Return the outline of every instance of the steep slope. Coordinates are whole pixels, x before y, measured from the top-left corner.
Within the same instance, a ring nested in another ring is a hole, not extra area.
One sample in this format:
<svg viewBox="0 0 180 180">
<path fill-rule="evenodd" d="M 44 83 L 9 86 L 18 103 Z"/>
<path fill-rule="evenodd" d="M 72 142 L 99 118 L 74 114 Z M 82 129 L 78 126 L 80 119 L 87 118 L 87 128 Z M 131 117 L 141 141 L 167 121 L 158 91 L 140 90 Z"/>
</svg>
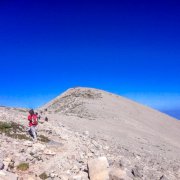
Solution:
<svg viewBox="0 0 180 180">
<path fill-rule="evenodd" d="M 126 98 L 104 91 L 91 88 L 86 88 L 79 87 L 75 88 L 72 88 L 63 93 L 59 96 L 38 109 L 42 111 L 47 108 L 47 115 L 50 121 L 59 120 L 78 131 L 89 130 L 93 136 L 102 140 L 120 145 L 127 148 L 158 155 L 159 154 L 171 158 L 176 158 L 179 153 L 180 147 L 180 135 L 179 131 L 180 127 L 180 122 L 176 119 L 155 110 Z"/>
</svg>

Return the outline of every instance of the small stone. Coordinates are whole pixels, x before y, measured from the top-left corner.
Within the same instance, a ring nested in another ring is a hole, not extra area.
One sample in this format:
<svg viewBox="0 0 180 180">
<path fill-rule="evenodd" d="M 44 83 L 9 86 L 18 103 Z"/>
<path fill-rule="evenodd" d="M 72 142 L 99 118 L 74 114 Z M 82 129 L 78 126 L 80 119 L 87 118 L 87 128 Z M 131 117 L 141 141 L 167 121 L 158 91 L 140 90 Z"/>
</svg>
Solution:
<svg viewBox="0 0 180 180">
<path fill-rule="evenodd" d="M 103 148 L 104 150 L 108 150 L 110 148 L 108 146 L 104 146 Z"/>
<path fill-rule="evenodd" d="M 89 157 L 93 157 L 93 154 L 91 153 L 87 153 L 88 158 Z"/>
<path fill-rule="evenodd" d="M 128 178 L 131 179 L 130 177 L 127 177 L 126 172 L 126 171 L 116 168 L 111 168 L 109 172 L 109 180 L 119 180 L 124 179 L 128 180 Z"/>
<path fill-rule="evenodd" d="M 139 168 L 133 168 L 132 170 L 132 174 L 136 177 L 137 177 L 141 178 L 142 176 L 139 170 L 137 169 Z"/>
<path fill-rule="evenodd" d="M 130 171 L 126 171 L 127 176 L 131 178 L 134 178 L 134 176 Z"/>
<path fill-rule="evenodd" d="M 81 180 L 81 175 L 77 175 L 72 177 L 74 178 L 72 179 L 77 180 Z"/>
<path fill-rule="evenodd" d="M 31 147 L 33 144 L 31 141 L 24 141 L 23 145 Z"/>
<path fill-rule="evenodd" d="M 101 149 L 102 149 L 102 146 L 98 144 L 95 140 L 92 140 L 92 143 L 96 148 Z"/>
<path fill-rule="evenodd" d="M 90 137 L 90 135 L 89 131 L 83 131 L 85 132 L 81 133 L 87 137 Z"/>
<path fill-rule="evenodd" d="M 53 179 L 55 176 L 55 174 L 54 173 L 50 173 L 50 175 Z"/>
<path fill-rule="evenodd" d="M 109 166 L 113 166 L 114 162 L 114 160 L 108 159 Z"/>
<path fill-rule="evenodd" d="M 74 165 L 72 169 L 70 170 L 73 171 L 74 173 L 78 173 L 79 171 L 79 169 L 77 165 Z"/>
</svg>

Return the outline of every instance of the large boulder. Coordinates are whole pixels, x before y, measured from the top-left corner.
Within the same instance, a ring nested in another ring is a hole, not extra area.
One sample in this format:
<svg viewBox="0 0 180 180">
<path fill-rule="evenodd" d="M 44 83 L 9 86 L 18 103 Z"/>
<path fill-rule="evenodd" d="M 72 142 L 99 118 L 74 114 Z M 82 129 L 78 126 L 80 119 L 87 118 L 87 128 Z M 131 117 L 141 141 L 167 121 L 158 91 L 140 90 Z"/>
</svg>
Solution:
<svg viewBox="0 0 180 180">
<path fill-rule="evenodd" d="M 14 163 L 14 167 L 17 167 L 19 164 L 24 163 L 26 162 L 27 158 L 27 157 L 22 154 L 18 153 L 16 153 L 16 155 L 15 153 L 12 159 L 12 160 Z"/>
<path fill-rule="evenodd" d="M 104 180 L 109 179 L 108 170 L 109 165 L 106 157 L 100 157 L 98 158 L 89 160 L 88 163 L 89 175 L 91 180 Z"/>
<path fill-rule="evenodd" d="M 16 174 L 14 174 L 10 172 L 7 171 L 5 172 L 7 177 L 8 177 L 12 180 L 17 180 L 18 179 Z"/>
<path fill-rule="evenodd" d="M 0 171 L 0 180 L 17 180 L 17 175 L 7 171 L 2 170 L 4 171 Z"/>
</svg>

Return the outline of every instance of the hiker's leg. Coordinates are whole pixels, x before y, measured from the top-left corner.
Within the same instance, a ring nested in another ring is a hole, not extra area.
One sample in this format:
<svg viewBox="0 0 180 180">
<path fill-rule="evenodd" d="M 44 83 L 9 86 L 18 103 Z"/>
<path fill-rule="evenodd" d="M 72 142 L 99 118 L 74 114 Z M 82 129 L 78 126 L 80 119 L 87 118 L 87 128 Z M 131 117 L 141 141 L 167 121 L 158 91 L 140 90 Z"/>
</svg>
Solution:
<svg viewBox="0 0 180 180">
<path fill-rule="evenodd" d="M 29 131 L 30 136 L 34 137 L 33 136 L 33 134 L 31 126 L 32 127 L 31 125 Z"/>
<path fill-rule="evenodd" d="M 29 131 L 28 129 L 29 134 L 31 134 L 31 127 L 29 127 Z"/>
<path fill-rule="evenodd" d="M 33 126 L 31 126 L 31 131 L 33 135 L 34 139 L 38 138 L 36 137 L 35 128 L 34 126 Z"/>
<path fill-rule="evenodd" d="M 37 139 L 37 134 L 35 129 L 36 125 L 34 127 L 34 138 Z"/>
</svg>

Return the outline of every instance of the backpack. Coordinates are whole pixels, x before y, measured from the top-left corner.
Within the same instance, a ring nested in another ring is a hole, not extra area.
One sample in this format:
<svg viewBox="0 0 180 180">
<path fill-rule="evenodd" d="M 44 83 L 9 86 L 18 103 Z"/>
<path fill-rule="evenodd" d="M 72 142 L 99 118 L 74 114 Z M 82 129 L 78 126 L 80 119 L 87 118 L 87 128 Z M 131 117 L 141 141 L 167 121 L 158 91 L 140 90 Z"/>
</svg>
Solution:
<svg viewBox="0 0 180 180">
<path fill-rule="evenodd" d="M 37 116 L 35 115 L 32 116 L 33 122 L 32 123 L 33 125 L 37 125 L 38 124 L 37 120 Z"/>
</svg>

